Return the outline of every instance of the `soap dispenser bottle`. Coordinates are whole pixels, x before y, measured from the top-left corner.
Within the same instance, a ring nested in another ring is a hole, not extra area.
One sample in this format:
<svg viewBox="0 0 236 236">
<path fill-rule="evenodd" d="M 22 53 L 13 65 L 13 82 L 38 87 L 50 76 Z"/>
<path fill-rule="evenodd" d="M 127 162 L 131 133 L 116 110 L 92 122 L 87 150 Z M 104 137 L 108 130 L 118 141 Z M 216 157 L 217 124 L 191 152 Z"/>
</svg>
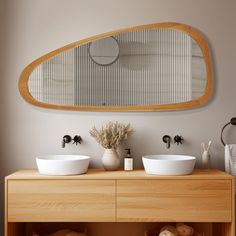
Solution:
<svg viewBox="0 0 236 236">
<path fill-rule="evenodd" d="M 127 171 L 132 171 L 133 169 L 133 158 L 131 156 L 131 152 L 129 148 L 124 150 L 127 150 L 127 153 L 125 158 L 124 159 L 124 170 Z"/>
</svg>

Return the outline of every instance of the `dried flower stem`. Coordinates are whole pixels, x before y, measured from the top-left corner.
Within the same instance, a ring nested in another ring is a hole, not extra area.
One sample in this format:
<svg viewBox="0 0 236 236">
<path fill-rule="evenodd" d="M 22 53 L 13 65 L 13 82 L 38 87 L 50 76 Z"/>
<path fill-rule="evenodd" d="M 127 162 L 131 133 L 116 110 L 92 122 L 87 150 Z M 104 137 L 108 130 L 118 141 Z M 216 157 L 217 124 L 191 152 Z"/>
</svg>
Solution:
<svg viewBox="0 0 236 236">
<path fill-rule="evenodd" d="M 130 136 L 133 131 L 130 127 L 130 124 L 126 125 L 116 122 L 110 122 L 104 126 L 99 130 L 94 127 L 89 131 L 90 135 L 95 138 L 98 143 L 103 147 L 107 149 L 111 149 L 112 148 L 116 149 L 122 142 Z"/>
</svg>

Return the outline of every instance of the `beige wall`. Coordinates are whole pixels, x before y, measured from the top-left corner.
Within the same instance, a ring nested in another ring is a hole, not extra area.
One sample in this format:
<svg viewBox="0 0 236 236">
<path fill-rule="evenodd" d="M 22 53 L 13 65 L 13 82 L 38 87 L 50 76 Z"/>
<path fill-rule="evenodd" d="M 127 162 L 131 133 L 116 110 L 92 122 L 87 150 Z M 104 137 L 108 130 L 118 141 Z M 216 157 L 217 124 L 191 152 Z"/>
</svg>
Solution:
<svg viewBox="0 0 236 236">
<path fill-rule="evenodd" d="M 88 130 L 94 125 L 99 126 L 108 121 L 114 121 L 129 122 L 136 131 L 125 147 L 131 147 L 135 158 L 135 167 L 141 167 L 141 156 L 145 154 L 166 153 L 185 153 L 200 157 L 202 151 L 200 145 L 202 141 L 213 140 L 212 152 L 213 166 L 223 168 L 223 148 L 219 140 L 221 127 L 232 117 L 236 115 L 236 66 L 235 62 L 236 48 L 236 30 L 235 26 L 236 18 L 236 0 L 152 0 L 142 1 L 122 0 L 116 1 L 102 0 L 98 1 L 94 0 L 5 0 L 5 4 L 0 11 L 4 19 L 0 24 L 1 41 L 1 70 L 0 84 L 1 114 L 0 133 L 1 137 L 0 148 L 1 156 L 0 160 L 1 190 L 1 211 L 3 204 L 3 176 L 20 168 L 35 167 L 35 156 L 52 153 L 64 153 L 85 154 L 93 156 L 92 166 L 101 167 L 100 157 L 103 151 L 88 134 Z M 17 86 L 19 76 L 24 67 L 38 57 L 50 51 L 75 41 L 97 34 L 121 28 L 143 24 L 166 21 L 183 22 L 199 29 L 206 37 L 212 50 L 214 70 L 214 94 L 212 99 L 207 105 L 200 108 L 186 111 L 142 113 L 116 113 L 74 112 L 45 110 L 30 106 L 20 97 Z M 166 149 L 160 138 L 165 134 L 173 135 L 180 134 L 185 138 L 185 143 L 181 146 L 172 145 L 170 150 Z M 64 149 L 61 148 L 61 141 L 64 134 L 80 134 L 84 141 L 79 147 L 69 146 Z M 236 141 L 236 128 L 227 131 L 228 142 Z"/>
</svg>

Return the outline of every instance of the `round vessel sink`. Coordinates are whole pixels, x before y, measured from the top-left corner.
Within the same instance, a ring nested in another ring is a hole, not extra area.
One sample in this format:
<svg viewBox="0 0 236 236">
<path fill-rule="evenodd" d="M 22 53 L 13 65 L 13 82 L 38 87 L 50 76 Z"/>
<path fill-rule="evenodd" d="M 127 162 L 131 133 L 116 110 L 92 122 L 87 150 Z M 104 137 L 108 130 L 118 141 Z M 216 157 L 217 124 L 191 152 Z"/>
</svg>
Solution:
<svg viewBox="0 0 236 236">
<path fill-rule="evenodd" d="M 196 158 L 192 156 L 182 155 L 171 155 L 166 154 L 162 155 L 153 155 L 143 156 L 142 159 L 145 171 L 147 174 L 158 175 L 187 175 L 192 173 L 196 160 Z"/>
<path fill-rule="evenodd" d="M 75 155 L 46 155 L 48 156 L 38 157 L 36 159 L 37 166 L 40 174 L 51 175 L 72 175 L 83 174 L 87 172 L 89 164 L 90 158 L 89 156 Z"/>
</svg>

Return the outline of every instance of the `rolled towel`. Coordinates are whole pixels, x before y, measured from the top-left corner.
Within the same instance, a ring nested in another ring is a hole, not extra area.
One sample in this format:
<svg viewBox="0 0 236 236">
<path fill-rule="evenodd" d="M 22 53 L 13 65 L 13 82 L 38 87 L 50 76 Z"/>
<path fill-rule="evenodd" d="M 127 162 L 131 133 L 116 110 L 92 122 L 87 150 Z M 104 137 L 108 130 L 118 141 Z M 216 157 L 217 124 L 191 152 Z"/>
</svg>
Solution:
<svg viewBox="0 0 236 236">
<path fill-rule="evenodd" d="M 178 233 L 175 227 L 170 225 L 167 225 L 161 228 L 159 236 L 178 236 Z"/>
<path fill-rule="evenodd" d="M 160 232 L 159 236 L 176 236 L 178 235 L 174 234 L 171 232 L 167 230 L 163 230 L 165 231 Z"/>
<path fill-rule="evenodd" d="M 190 236 L 194 234 L 194 229 L 191 227 L 185 224 L 181 223 L 177 223 L 176 225 L 177 233 L 178 231 L 178 236 Z"/>
</svg>

